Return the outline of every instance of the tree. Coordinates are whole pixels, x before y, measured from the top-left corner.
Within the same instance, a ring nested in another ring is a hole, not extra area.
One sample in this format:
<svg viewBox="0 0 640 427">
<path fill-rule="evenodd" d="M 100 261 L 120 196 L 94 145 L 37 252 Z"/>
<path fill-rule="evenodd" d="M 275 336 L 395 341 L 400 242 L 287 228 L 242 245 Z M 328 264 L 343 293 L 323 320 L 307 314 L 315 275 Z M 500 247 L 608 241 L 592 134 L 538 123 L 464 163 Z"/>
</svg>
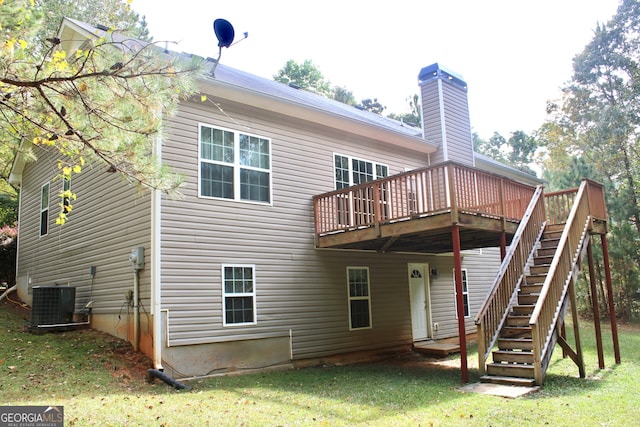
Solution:
<svg viewBox="0 0 640 427">
<path fill-rule="evenodd" d="M 95 25 L 100 24 L 112 27 L 116 31 L 125 31 L 131 36 L 143 41 L 151 41 L 145 18 L 134 11 L 129 7 L 130 1 L 124 0 L 85 0 L 81 1 L 73 0 L 35 0 L 35 7 L 44 18 L 41 26 L 36 33 L 36 39 L 43 40 L 56 33 L 63 17 L 72 18 Z"/>
<path fill-rule="evenodd" d="M 282 69 L 279 70 L 277 74 L 273 76 L 274 80 L 297 88 L 306 90 L 330 97 L 332 92 L 330 82 L 326 80 L 317 66 L 310 60 L 306 60 L 300 65 L 293 60 L 289 60 Z"/>
<path fill-rule="evenodd" d="M 351 91 L 344 87 L 334 86 L 333 90 L 333 94 L 332 98 L 337 101 L 349 105 L 354 106 L 356 103 L 355 97 Z"/>
<path fill-rule="evenodd" d="M 409 104 L 410 112 L 402 114 L 389 113 L 388 117 L 395 120 L 401 121 L 416 127 L 422 127 L 422 116 L 420 104 L 420 99 L 418 94 L 414 94 L 414 95 L 406 99 Z"/>
<path fill-rule="evenodd" d="M 379 102 L 377 98 L 372 99 L 368 98 L 362 100 L 360 104 L 356 105 L 356 107 L 363 110 L 372 112 L 379 115 L 387 108 L 384 106 Z"/>
<path fill-rule="evenodd" d="M 153 138 L 159 131 L 163 114 L 171 114 L 180 99 L 193 93 L 195 89 L 194 75 L 199 69 L 198 59 L 186 64 L 178 55 L 165 54 L 160 47 L 132 38 L 125 32 L 107 30 L 73 50 L 65 51 L 66 41 L 52 34 L 41 41 L 35 36 L 42 27 L 43 10 L 28 0 L 4 0 L 0 5 L 1 16 L 0 51 L 0 140 L 4 142 L 0 149 L 0 171 L 6 179 L 12 160 L 20 148 L 26 156 L 30 144 L 58 152 L 60 177 L 67 180 L 81 171 L 87 161 L 101 161 L 134 183 L 167 191 L 176 189 L 181 180 L 163 167 L 153 155 Z M 57 223 L 63 224 L 72 206 L 61 207 Z M 69 190 L 63 197 L 73 200 L 76 196 Z"/>
<path fill-rule="evenodd" d="M 473 136 L 474 150 L 479 153 L 487 156 L 530 174 L 536 177 L 536 172 L 531 168 L 531 164 L 535 161 L 534 157 L 539 147 L 538 141 L 532 136 L 528 135 L 523 131 L 516 131 L 511 133 L 511 135 L 508 140 L 497 132 L 488 140 L 482 140 L 475 132 Z"/>
<path fill-rule="evenodd" d="M 606 188 L 611 242 L 610 246 L 613 280 L 616 287 L 616 303 L 620 316 L 628 318 L 639 313 L 637 304 L 640 275 L 640 139 L 640 86 L 638 82 L 640 75 L 640 3 L 632 0 L 623 0 L 613 18 L 605 24 L 599 24 L 595 29 L 593 38 L 583 51 L 574 58 L 572 78 L 563 89 L 563 96 L 560 101 L 549 104 L 550 120 L 543 126 L 541 135 L 545 139 L 549 155 L 547 163 L 552 173 L 561 174 L 563 169 L 570 165 L 570 157 L 580 157 L 588 168 L 589 177 L 602 181 Z"/>
</svg>

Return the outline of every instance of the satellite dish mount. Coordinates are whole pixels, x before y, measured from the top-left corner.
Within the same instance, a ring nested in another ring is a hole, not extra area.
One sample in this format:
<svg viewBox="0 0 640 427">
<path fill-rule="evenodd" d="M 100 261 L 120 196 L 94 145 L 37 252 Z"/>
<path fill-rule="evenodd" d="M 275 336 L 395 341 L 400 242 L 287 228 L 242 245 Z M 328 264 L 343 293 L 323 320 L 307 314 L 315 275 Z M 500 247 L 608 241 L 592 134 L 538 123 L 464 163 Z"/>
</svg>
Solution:
<svg viewBox="0 0 640 427">
<path fill-rule="evenodd" d="M 220 60 L 223 47 L 229 48 L 234 44 L 233 41 L 235 36 L 235 32 L 233 27 L 230 22 L 224 19 L 214 19 L 213 26 L 214 32 L 218 41 L 219 53 L 216 62 L 212 71 L 212 74 L 215 78 L 215 70 Z M 243 39 L 248 37 L 248 32 L 245 32 Z"/>
</svg>

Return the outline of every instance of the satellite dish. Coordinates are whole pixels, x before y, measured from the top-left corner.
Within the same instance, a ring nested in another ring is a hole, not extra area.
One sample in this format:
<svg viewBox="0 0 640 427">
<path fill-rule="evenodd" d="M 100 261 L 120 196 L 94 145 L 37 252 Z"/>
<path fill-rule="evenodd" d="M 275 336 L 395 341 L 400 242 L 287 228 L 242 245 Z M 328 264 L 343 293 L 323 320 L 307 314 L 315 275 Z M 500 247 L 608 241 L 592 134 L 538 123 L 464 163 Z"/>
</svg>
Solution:
<svg viewBox="0 0 640 427">
<path fill-rule="evenodd" d="M 216 36 L 219 42 L 218 45 L 220 48 L 225 47 L 230 47 L 233 42 L 235 34 L 234 29 L 230 22 L 224 19 L 216 19 L 213 23 L 213 28 Z"/>
</svg>

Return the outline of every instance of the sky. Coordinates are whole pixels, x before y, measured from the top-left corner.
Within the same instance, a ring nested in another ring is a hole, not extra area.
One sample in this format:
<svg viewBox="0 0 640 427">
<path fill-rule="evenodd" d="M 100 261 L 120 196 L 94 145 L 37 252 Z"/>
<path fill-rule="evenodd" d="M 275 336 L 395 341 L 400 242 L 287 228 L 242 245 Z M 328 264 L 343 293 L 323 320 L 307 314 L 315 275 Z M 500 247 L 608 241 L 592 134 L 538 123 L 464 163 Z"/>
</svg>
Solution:
<svg viewBox="0 0 640 427">
<path fill-rule="evenodd" d="M 408 98 L 419 92 L 417 77 L 423 67 L 436 63 L 461 76 L 467 83 L 472 130 L 487 140 L 495 131 L 508 138 L 513 131 L 522 130 L 529 133 L 539 128 L 546 118 L 546 101 L 559 98 L 560 89 L 572 76 L 572 59 L 591 41 L 597 24 L 610 21 L 617 9 L 620 0 L 394 0 L 390 1 L 354 0 L 293 1 L 287 0 L 182 0 L 176 1 L 132 0 L 131 7 L 145 18 L 154 41 L 172 41 L 168 49 L 214 58 L 218 56 L 217 40 L 213 31 L 213 21 L 218 18 L 226 19 L 234 26 L 237 44 L 223 49 L 220 63 L 270 79 L 291 59 L 299 63 L 310 59 L 333 86 L 342 86 L 353 92 L 357 101 L 367 98 L 376 98 L 387 107 L 383 114 L 409 112 Z M 249 37 L 241 41 L 246 31 Z"/>
</svg>

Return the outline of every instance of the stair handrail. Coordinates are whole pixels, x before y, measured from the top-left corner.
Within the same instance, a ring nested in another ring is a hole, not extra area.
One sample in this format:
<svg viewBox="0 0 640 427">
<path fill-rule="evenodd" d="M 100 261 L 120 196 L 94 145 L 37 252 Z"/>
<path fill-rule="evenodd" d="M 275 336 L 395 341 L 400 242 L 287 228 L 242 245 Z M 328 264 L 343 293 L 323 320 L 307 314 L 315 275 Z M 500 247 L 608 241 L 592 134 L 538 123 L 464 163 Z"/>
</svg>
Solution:
<svg viewBox="0 0 640 427">
<path fill-rule="evenodd" d="M 550 354 L 553 331 L 557 324 L 560 313 L 560 308 L 566 296 L 569 284 L 577 262 L 584 239 L 588 236 L 588 230 L 590 219 L 588 192 L 588 183 L 585 179 L 579 188 L 558 245 L 529 323 L 532 330 L 534 365 L 534 373 L 536 384 L 542 385 Z"/>
<path fill-rule="evenodd" d="M 475 321 L 478 332 L 478 349 L 480 374 L 484 375 L 487 360 L 494 345 L 499 335 L 500 330 L 508 315 L 512 300 L 525 273 L 525 269 L 544 228 L 545 218 L 544 191 L 542 186 L 538 186 L 534 192 L 526 210 L 515 233 L 493 285 L 477 315 Z"/>
</svg>

